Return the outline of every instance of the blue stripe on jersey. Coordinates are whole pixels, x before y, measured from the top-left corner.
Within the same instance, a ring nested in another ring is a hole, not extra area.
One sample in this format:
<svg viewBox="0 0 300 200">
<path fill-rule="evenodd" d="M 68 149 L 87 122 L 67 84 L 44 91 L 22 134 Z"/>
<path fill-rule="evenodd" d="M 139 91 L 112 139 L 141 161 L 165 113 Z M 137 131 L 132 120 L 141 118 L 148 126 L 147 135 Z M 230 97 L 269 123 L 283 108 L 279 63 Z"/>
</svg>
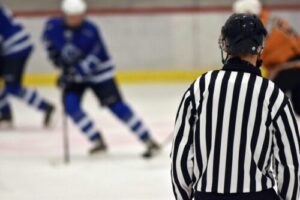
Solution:
<svg viewBox="0 0 300 200">
<path fill-rule="evenodd" d="M 98 74 L 96 74 L 90 77 L 89 81 L 93 83 L 98 83 L 106 81 L 113 78 L 115 74 L 115 70 L 113 68 L 111 69 L 106 71 Z"/>
<path fill-rule="evenodd" d="M 0 30 L 1 44 L 0 42 L 1 48 L 1 52 L 2 56 L 14 56 L 23 55 L 29 53 L 33 47 L 32 43 L 31 43 L 29 34 L 24 31 L 22 25 L 15 20 L 15 19 L 9 10 L 4 7 L 0 7 L 0 23 L 2 28 Z"/>
</svg>

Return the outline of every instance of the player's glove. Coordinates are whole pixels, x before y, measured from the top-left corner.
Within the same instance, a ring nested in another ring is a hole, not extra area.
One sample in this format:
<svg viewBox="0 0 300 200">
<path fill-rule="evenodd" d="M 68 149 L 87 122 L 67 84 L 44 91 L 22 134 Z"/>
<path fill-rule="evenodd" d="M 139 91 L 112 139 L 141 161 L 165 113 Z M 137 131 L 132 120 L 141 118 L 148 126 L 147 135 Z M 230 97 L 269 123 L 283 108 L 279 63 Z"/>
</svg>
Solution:
<svg viewBox="0 0 300 200">
<path fill-rule="evenodd" d="M 50 52 L 49 55 L 49 57 L 53 64 L 56 68 L 62 69 L 64 68 L 69 66 L 65 63 L 64 62 L 61 58 L 59 54 L 55 52 Z"/>
<path fill-rule="evenodd" d="M 57 82 L 57 86 L 62 89 L 64 89 L 68 87 L 72 84 L 77 82 L 81 80 L 78 80 L 78 76 L 76 76 L 76 74 L 73 68 L 69 67 L 67 68 L 63 68 L 63 71 L 61 75 L 58 79 Z"/>
<path fill-rule="evenodd" d="M 81 63 L 78 63 L 74 65 L 74 70 L 77 72 L 75 73 L 82 77 L 84 77 L 88 75 L 89 74 L 85 72 L 83 68 Z"/>
</svg>

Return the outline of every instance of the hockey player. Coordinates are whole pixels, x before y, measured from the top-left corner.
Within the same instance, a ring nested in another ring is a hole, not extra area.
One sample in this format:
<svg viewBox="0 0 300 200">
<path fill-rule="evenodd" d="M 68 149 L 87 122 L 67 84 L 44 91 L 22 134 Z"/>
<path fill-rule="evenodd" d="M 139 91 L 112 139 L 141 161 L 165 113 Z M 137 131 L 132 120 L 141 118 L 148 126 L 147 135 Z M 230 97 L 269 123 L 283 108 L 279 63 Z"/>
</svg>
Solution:
<svg viewBox="0 0 300 200">
<path fill-rule="evenodd" d="M 45 127 L 49 126 L 50 120 L 54 110 L 54 106 L 44 99 L 38 95 L 37 91 L 30 89 L 28 89 L 22 86 L 22 80 L 26 64 L 29 57 L 33 49 L 33 46 L 30 40 L 30 36 L 25 32 L 23 27 L 15 18 L 12 14 L 10 10 L 0 4 L 0 72 L 0 76 L 4 81 L 4 86 L 0 92 L 0 123 L 7 123 L 12 124 L 12 113 L 10 105 L 7 99 L 7 95 L 12 95 L 17 98 L 25 102 L 29 105 L 45 113 L 44 124 Z"/>
<path fill-rule="evenodd" d="M 285 92 L 290 92 L 291 98 L 295 112 L 300 116 L 300 46 L 300 35 L 291 27 L 287 21 L 281 18 L 271 15 L 270 12 L 265 9 L 262 9 L 262 6 L 259 0 L 239 0 L 234 3 L 233 9 L 235 13 L 249 13 L 254 14 L 259 16 L 263 22 L 269 33 L 267 38 L 265 44 L 264 50 L 262 54 L 262 58 L 264 62 L 264 66 L 268 73 L 268 78 L 272 80 Z"/>
<path fill-rule="evenodd" d="M 59 68 L 62 72 L 59 84 L 62 88 L 63 92 L 63 104 L 65 108 L 65 112 L 89 139 L 94 145 L 89 154 L 105 151 L 107 147 L 103 138 L 99 131 L 95 128 L 94 123 L 81 108 L 81 99 L 86 89 L 91 89 L 103 106 L 106 106 L 113 114 L 130 128 L 146 146 L 148 150 L 142 155 L 145 157 L 150 157 L 159 150 L 159 146 L 152 138 L 149 131 L 141 120 L 124 100 L 121 95 L 114 77 L 115 67 L 107 50 L 101 35 L 94 23 L 93 23 L 85 17 L 87 6 L 83 0 L 64 0 L 62 3 L 63 16 L 51 18 L 46 24 L 43 35 L 43 39 L 50 58 L 54 65 Z"/>
<path fill-rule="evenodd" d="M 281 200 L 299 200 L 300 190 L 300 138 L 297 123 L 289 99 L 272 81 L 263 78 L 259 67 L 261 63 L 260 58 L 266 31 L 258 16 L 246 14 L 233 14 L 226 22 L 222 28 L 220 40 L 220 46 L 222 53 L 228 54 L 222 60 L 224 65 L 222 69 L 207 72 L 196 80 L 185 93 L 176 117 L 175 134 L 172 151 L 172 179 L 174 195 L 177 200 Z"/>
</svg>

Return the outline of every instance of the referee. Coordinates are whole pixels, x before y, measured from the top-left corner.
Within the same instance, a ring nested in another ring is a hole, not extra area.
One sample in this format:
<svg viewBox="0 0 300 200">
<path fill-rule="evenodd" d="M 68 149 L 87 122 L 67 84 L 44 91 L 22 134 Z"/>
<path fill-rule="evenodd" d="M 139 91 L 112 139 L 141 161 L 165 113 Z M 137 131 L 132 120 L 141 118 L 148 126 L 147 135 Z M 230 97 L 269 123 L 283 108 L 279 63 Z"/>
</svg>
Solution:
<svg viewBox="0 0 300 200">
<path fill-rule="evenodd" d="M 281 199 L 288 200 L 299 200 L 299 178 L 300 142 L 298 129 L 291 105 L 283 92 L 270 81 L 261 77 L 259 57 L 263 48 L 263 42 L 267 33 L 259 19 L 255 15 L 239 14 L 233 14 L 223 26 L 220 41 L 223 58 L 223 51 L 228 55 L 223 59 L 224 66 L 221 70 L 211 71 L 198 78 L 185 93 L 176 117 L 175 134 L 171 155 L 172 161 L 172 168 L 171 172 L 174 195 L 176 200 L 277 200 Z"/>
</svg>

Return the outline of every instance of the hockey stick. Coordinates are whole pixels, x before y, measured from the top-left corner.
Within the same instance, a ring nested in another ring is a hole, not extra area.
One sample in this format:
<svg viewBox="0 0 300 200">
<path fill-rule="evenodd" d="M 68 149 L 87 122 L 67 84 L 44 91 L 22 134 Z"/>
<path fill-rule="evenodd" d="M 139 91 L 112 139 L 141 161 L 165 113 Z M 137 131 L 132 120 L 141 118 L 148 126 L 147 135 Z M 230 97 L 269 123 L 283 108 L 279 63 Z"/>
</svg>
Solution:
<svg viewBox="0 0 300 200">
<path fill-rule="evenodd" d="M 63 120 L 62 121 L 63 124 L 62 125 L 63 147 L 63 160 L 65 164 L 69 164 L 70 162 L 70 152 L 69 137 L 68 124 L 68 120 L 65 112 L 64 105 L 63 94 L 62 96 L 62 105 L 63 103 L 62 116 Z"/>
</svg>

